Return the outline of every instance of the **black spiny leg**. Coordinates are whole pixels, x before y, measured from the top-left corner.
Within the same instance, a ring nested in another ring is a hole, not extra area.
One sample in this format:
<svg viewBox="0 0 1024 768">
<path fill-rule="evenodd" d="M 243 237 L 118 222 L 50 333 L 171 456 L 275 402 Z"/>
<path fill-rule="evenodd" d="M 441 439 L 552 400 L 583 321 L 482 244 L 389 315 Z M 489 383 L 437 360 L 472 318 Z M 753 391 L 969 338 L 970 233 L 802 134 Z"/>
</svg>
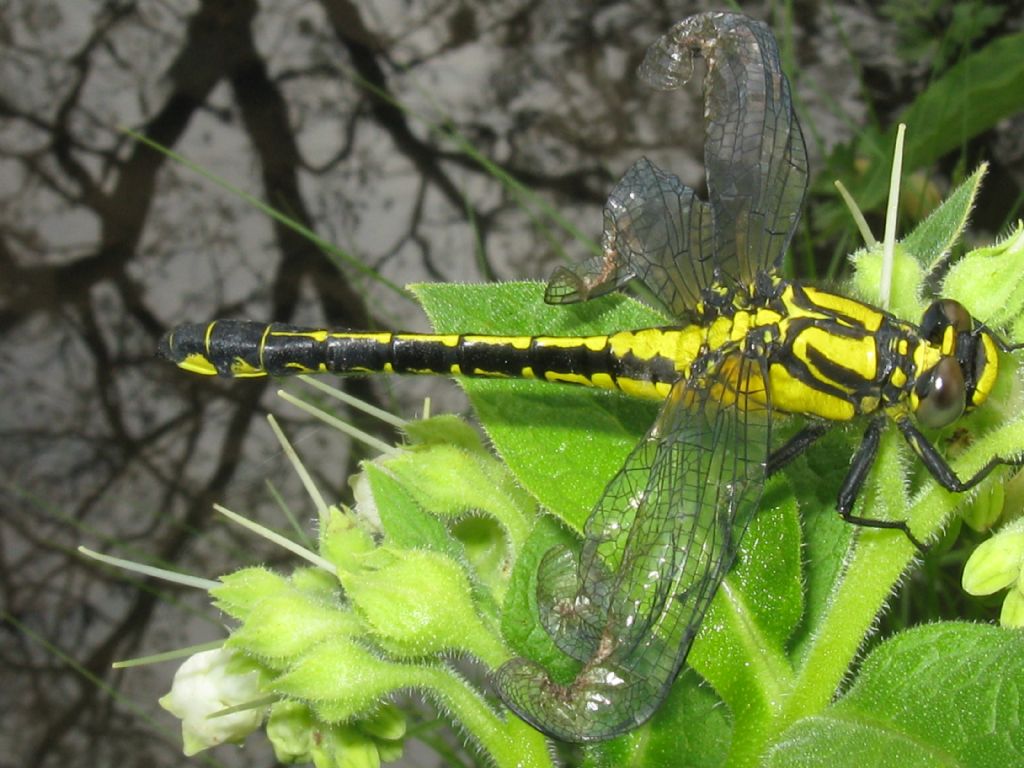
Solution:
<svg viewBox="0 0 1024 768">
<path fill-rule="evenodd" d="M 1001 465 L 1020 467 L 1024 463 L 1024 456 L 1013 459 L 1005 459 L 1001 457 L 993 457 L 973 475 L 966 480 L 961 480 L 956 473 L 935 447 L 916 427 L 907 416 L 897 419 L 897 425 L 909 445 L 931 474 L 943 487 L 952 492 L 963 492 L 972 488 L 989 475 L 992 470 Z"/>
<path fill-rule="evenodd" d="M 799 456 L 828 431 L 828 425 L 822 422 L 811 422 L 794 435 L 783 445 L 771 453 L 766 462 L 766 472 L 769 477 Z"/>
<path fill-rule="evenodd" d="M 901 530 L 919 551 L 926 552 L 926 546 L 914 536 L 905 520 L 880 520 L 853 515 L 852 510 L 877 455 L 881 434 L 886 422 L 886 417 L 880 415 L 871 419 L 851 463 L 851 467 L 844 480 L 838 495 L 837 510 L 846 522 L 863 527 Z M 934 448 L 910 425 L 913 430 L 934 453 Z"/>
</svg>

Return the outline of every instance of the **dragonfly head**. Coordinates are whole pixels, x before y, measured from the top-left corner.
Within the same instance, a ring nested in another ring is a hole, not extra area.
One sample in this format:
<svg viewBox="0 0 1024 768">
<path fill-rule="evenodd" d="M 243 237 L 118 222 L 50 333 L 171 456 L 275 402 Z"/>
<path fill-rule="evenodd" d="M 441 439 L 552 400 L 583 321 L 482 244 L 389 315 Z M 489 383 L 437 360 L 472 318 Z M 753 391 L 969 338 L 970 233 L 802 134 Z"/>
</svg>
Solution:
<svg viewBox="0 0 1024 768">
<path fill-rule="evenodd" d="M 983 325 L 976 324 L 967 310 L 959 302 L 949 299 L 941 299 L 932 303 L 924 313 L 920 326 L 921 338 L 939 352 L 937 360 L 919 376 L 910 396 L 911 407 L 919 421 L 926 427 L 939 428 L 949 425 L 964 413 L 981 405 L 987 398 L 995 382 L 998 368 L 998 350 L 996 340 Z"/>
</svg>

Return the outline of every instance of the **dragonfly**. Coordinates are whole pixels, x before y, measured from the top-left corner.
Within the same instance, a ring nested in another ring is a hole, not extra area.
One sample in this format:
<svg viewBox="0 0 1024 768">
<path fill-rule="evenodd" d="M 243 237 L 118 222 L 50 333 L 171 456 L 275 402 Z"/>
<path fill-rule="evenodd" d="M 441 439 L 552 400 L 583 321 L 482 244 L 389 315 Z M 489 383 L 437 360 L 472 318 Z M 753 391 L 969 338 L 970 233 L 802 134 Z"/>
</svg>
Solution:
<svg viewBox="0 0 1024 768">
<path fill-rule="evenodd" d="M 854 505 L 874 461 L 884 427 L 891 421 L 939 484 L 958 493 L 978 484 L 995 466 L 1021 462 L 995 457 L 973 475 L 962 480 L 918 427 L 941 428 L 985 402 L 997 378 L 999 350 L 1012 349 L 955 301 L 941 298 L 930 305 L 917 325 L 849 297 L 782 278 L 779 266 L 800 217 L 808 181 L 806 149 L 774 38 L 765 24 L 731 13 L 703 13 L 678 23 L 648 50 L 639 75 L 656 89 L 676 90 L 692 78 L 696 58 L 704 59 L 706 199 L 644 157 L 615 184 L 605 205 L 601 253 L 573 268 L 558 268 L 546 286 L 545 301 L 556 305 L 582 302 L 640 282 L 676 324 L 579 337 L 364 332 L 229 320 L 179 326 L 160 343 L 162 355 L 192 373 L 233 377 L 281 376 L 301 373 L 450 375 L 468 377 L 512 377 L 606 389 L 664 402 L 654 422 L 609 483 L 585 523 L 579 551 L 555 548 L 539 564 L 537 600 L 540 621 L 558 647 L 581 664 L 574 680 L 560 683 L 532 659 L 514 658 L 495 672 L 496 690 L 509 707 L 539 730 L 562 741 L 585 742 L 611 738 L 645 723 L 665 698 L 685 659 L 709 604 L 732 564 L 745 531 L 757 510 L 766 479 L 810 447 L 834 423 L 866 418 L 867 426 L 838 492 L 837 511 L 852 524 L 900 531 L 921 546 L 905 521 L 873 519 L 855 514 Z M 800 414 L 806 424 L 781 445 L 773 445 L 772 428 L 778 414 Z"/>
</svg>

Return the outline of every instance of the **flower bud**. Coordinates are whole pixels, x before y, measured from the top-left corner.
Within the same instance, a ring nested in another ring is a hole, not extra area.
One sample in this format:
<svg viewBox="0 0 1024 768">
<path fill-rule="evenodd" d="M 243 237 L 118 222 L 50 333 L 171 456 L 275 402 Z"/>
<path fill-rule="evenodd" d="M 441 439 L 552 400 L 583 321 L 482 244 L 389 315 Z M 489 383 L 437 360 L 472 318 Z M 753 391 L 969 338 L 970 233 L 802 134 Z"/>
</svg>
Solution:
<svg viewBox="0 0 1024 768">
<path fill-rule="evenodd" d="M 318 718 L 327 724 L 339 724 L 374 710 L 395 691 L 415 685 L 418 667 L 384 660 L 354 641 L 342 638 L 325 641 L 297 660 L 291 669 L 273 681 L 273 687 L 276 692 L 307 702 Z"/>
<path fill-rule="evenodd" d="M 972 553 L 965 566 L 962 578 L 962 585 L 965 591 L 973 595 L 981 595 L 990 594 L 1006 588 L 1017 580 L 1024 562 L 1024 531 L 1004 531 L 996 534 L 984 542 Z"/>
<path fill-rule="evenodd" d="M 1011 589 L 1004 600 L 1000 616 L 1000 624 L 1009 629 L 1018 629 L 1024 627 L 1024 594 L 1017 588 Z"/>
<path fill-rule="evenodd" d="M 277 669 L 286 668 L 297 657 L 326 639 L 353 636 L 361 631 L 358 620 L 341 600 L 341 589 L 336 585 L 336 594 L 328 598 L 318 591 L 312 592 L 298 588 L 290 580 L 285 582 L 256 602 L 250 611 L 246 621 L 233 632 L 227 646 L 236 648 L 267 663 Z"/>
<path fill-rule="evenodd" d="M 259 700 L 264 694 L 260 684 L 260 671 L 251 668 L 247 671 L 238 671 L 235 654 L 225 649 L 218 649 L 194 654 L 178 669 L 170 692 L 159 700 L 160 705 L 181 720 L 185 756 L 190 756 L 210 747 L 225 743 L 241 742 L 260 725 L 268 708 L 262 706 L 219 716 L 214 715 L 222 710 Z"/>
<path fill-rule="evenodd" d="M 988 531 L 1001 517 L 1004 509 L 1005 501 L 1005 480 L 1001 474 L 997 477 L 988 478 L 976 495 L 968 501 L 961 513 L 964 522 L 973 530 L 979 532 Z"/>
<path fill-rule="evenodd" d="M 367 522 L 349 510 L 331 506 L 328 511 L 325 522 L 321 525 L 319 548 L 319 553 L 340 570 L 356 567 L 360 556 L 374 549 L 375 545 L 372 534 L 367 528 Z"/>
<path fill-rule="evenodd" d="M 427 550 L 397 550 L 381 549 L 356 572 L 340 575 L 347 594 L 376 639 L 388 650 L 400 655 L 417 656 L 453 650 L 466 651 L 478 656 L 489 656 L 492 651 L 490 634 L 483 624 L 473 603 L 471 586 L 463 567 L 447 555 Z"/>
</svg>

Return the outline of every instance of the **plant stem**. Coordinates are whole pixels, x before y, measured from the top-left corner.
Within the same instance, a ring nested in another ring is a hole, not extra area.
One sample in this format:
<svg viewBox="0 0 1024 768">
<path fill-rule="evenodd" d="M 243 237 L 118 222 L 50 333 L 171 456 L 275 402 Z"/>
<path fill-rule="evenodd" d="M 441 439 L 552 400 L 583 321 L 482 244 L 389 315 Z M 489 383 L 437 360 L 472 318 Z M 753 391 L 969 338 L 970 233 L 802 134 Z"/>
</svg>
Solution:
<svg viewBox="0 0 1024 768">
<path fill-rule="evenodd" d="M 413 685 L 424 689 L 469 732 L 493 765 L 499 768 L 551 768 L 552 764 L 546 739 L 538 732 L 511 714 L 504 721 L 496 715 L 479 694 L 469 686 L 451 670 L 437 667 L 425 667 L 418 670 Z"/>
<path fill-rule="evenodd" d="M 799 718 L 818 713 L 831 701 L 841 682 L 846 676 L 864 640 L 871 631 L 877 616 L 916 551 L 911 543 L 900 531 L 863 528 L 856 533 L 845 569 L 834 585 L 827 610 L 799 667 L 793 691 L 781 711 L 780 730 Z M 905 491 L 905 466 L 900 457 L 900 438 L 891 430 L 882 439 L 872 479 L 863 493 L 864 505 L 859 513 L 871 518 L 888 519 L 907 518 L 908 504 Z"/>
</svg>

